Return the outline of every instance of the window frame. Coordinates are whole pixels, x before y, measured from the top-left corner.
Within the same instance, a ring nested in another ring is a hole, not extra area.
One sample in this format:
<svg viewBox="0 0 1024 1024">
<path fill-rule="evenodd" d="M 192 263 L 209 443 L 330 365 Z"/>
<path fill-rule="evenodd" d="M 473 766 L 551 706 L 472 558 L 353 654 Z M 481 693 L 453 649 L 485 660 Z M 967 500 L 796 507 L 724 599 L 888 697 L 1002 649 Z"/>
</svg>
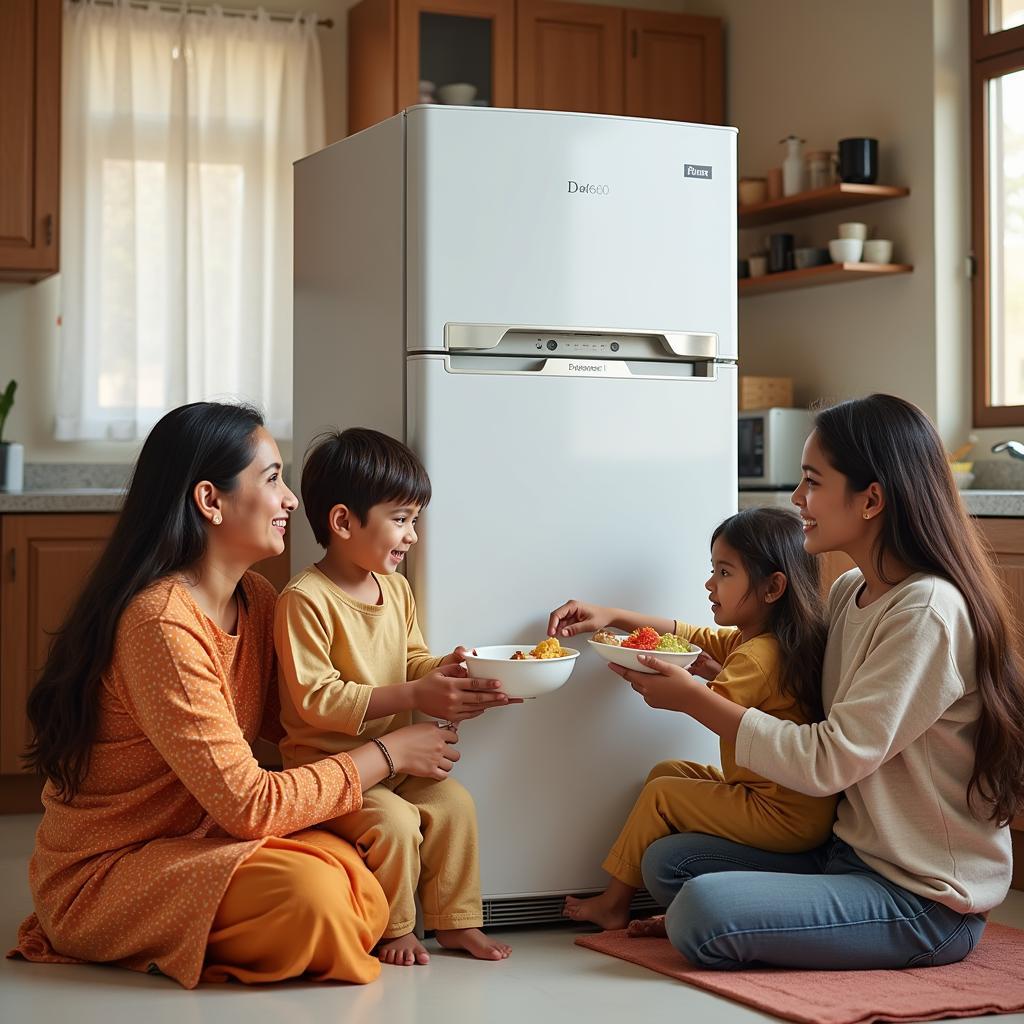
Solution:
<svg viewBox="0 0 1024 1024">
<path fill-rule="evenodd" d="M 989 245 L 990 241 L 989 224 L 990 199 L 988 189 L 990 168 L 989 153 L 989 116 L 986 85 L 992 80 L 1017 71 L 1024 71 L 1024 26 L 993 32 L 988 31 L 990 0 L 970 0 L 970 157 L 972 254 L 974 265 L 972 300 L 973 422 L 976 427 L 1024 427 L 1024 405 L 991 405 L 990 374 L 992 365 Z"/>
</svg>

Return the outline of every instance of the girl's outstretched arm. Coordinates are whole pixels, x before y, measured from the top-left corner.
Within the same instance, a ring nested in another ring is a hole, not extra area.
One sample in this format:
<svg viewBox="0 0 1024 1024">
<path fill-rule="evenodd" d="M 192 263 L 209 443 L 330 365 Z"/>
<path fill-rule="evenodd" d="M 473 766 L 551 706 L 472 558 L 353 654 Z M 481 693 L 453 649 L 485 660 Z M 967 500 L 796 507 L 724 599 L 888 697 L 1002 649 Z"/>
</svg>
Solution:
<svg viewBox="0 0 1024 1024">
<path fill-rule="evenodd" d="M 683 668 L 668 663 L 653 655 L 641 654 L 638 659 L 649 668 L 654 670 L 654 674 L 637 672 L 614 664 L 608 665 L 611 670 L 628 680 L 649 706 L 685 713 L 717 734 L 727 743 L 735 744 L 740 722 L 747 709 L 714 692 Z"/>
<path fill-rule="evenodd" d="M 654 628 L 660 633 L 672 632 L 675 628 L 675 620 L 650 616 L 643 613 L 593 604 L 577 600 L 569 600 L 549 614 L 548 636 L 570 637 L 586 632 L 593 632 L 611 626 L 628 632 L 646 625 Z"/>
</svg>

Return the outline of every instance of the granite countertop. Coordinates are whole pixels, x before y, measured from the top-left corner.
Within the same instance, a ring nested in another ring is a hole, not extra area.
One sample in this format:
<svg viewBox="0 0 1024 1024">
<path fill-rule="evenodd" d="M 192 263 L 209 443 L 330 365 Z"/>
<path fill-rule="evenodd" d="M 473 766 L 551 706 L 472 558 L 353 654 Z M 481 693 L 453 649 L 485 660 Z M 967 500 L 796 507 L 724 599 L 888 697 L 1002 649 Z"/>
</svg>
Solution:
<svg viewBox="0 0 1024 1024">
<path fill-rule="evenodd" d="M 80 488 L 41 488 L 8 493 L 0 492 L 0 514 L 51 512 L 115 512 L 120 510 L 124 495 L 123 488 L 84 487 Z"/>
<path fill-rule="evenodd" d="M 1024 490 L 965 490 L 960 492 L 969 515 L 981 517 L 993 517 L 1024 518 Z M 740 491 L 739 496 L 739 508 L 771 506 L 792 507 L 791 492 L 787 491 Z"/>
</svg>

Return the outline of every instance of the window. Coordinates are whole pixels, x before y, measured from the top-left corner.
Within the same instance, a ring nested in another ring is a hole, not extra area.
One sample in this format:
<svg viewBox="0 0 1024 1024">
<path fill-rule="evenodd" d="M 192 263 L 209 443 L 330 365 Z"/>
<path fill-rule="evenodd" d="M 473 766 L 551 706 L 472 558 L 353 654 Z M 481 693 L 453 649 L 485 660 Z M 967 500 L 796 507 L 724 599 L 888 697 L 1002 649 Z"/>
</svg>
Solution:
<svg viewBox="0 0 1024 1024">
<path fill-rule="evenodd" d="M 1024 0 L 971 0 L 971 30 L 972 234 L 976 269 L 973 300 L 974 421 L 977 426 L 1024 426 Z"/>
<path fill-rule="evenodd" d="M 262 407 L 272 434 L 291 437 L 292 162 L 323 146 L 323 84 L 314 16 L 275 23 L 262 11 L 256 17 L 231 17 L 214 8 L 204 14 L 185 14 L 155 6 L 67 4 L 64 25 L 62 163 L 62 321 L 56 438 L 140 440 L 168 409 L 191 401 L 239 398 Z"/>
</svg>

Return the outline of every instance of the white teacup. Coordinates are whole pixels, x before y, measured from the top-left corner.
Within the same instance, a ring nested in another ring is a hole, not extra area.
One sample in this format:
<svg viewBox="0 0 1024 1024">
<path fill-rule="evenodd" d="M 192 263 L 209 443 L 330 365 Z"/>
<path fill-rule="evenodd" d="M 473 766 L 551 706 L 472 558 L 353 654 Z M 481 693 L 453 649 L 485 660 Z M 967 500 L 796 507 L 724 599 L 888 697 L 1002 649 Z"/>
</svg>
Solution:
<svg viewBox="0 0 1024 1024">
<path fill-rule="evenodd" d="M 839 223 L 838 230 L 839 239 L 856 239 L 862 242 L 866 240 L 868 229 L 866 223 L 856 222 Z"/>
<path fill-rule="evenodd" d="M 767 274 L 767 256 L 751 256 L 748 261 L 750 277 L 758 277 Z"/>
<path fill-rule="evenodd" d="M 888 264 L 892 262 L 893 244 L 891 240 L 879 239 L 872 239 L 864 242 L 863 249 L 863 258 L 865 262 L 880 264 Z"/>
<path fill-rule="evenodd" d="M 857 262 L 861 261 L 864 244 L 863 240 L 852 238 L 842 238 L 829 241 L 829 253 L 834 263 Z"/>
</svg>

